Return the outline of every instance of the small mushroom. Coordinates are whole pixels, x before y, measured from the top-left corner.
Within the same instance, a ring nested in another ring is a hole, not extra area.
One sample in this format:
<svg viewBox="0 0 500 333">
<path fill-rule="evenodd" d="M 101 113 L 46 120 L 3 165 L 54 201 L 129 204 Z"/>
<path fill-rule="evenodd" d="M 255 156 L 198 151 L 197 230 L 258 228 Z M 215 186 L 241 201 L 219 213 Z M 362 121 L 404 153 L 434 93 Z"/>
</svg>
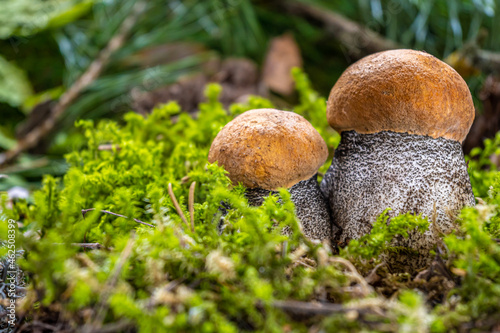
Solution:
<svg viewBox="0 0 500 333">
<path fill-rule="evenodd" d="M 371 230 L 371 225 L 386 208 L 392 208 L 391 215 L 409 212 L 427 216 L 430 222 L 436 221 L 425 234 L 412 233 L 408 239 L 397 240 L 396 245 L 413 248 L 419 253 L 426 253 L 436 244 L 438 234 L 451 232 L 457 215 L 463 206 L 475 204 L 461 145 L 469 130 L 474 118 L 473 101 L 467 85 L 456 71 L 430 54 L 412 50 L 392 50 L 371 55 L 351 65 L 341 76 L 332 89 L 327 104 L 327 118 L 330 125 L 341 134 L 341 142 L 334 155 L 332 164 L 322 182 L 321 189 L 329 199 L 333 219 L 343 230 L 339 241 L 344 242 L 358 238 Z M 429 259 L 422 255 L 420 264 Z"/>
<path fill-rule="evenodd" d="M 296 113 L 271 109 L 257 109 L 243 113 L 227 124 L 218 134 L 214 140 L 210 149 L 208 160 L 212 163 L 216 161 L 228 171 L 229 177 L 234 184 L 242 183 L 247 188 L 246 195 L 250 204 L 257 206 L 262 204 L 263 198 L 279 188 L 289 188 L 291 195 L 291 200 L 295 203 L 296 214 L 301 223 L 304 234 L 307 238 L 323 240 L 332 238 L 332 226 L 327 203 L 319 187 L 317 180 L 317 170 L 326 160 L 328 156 L 327 146 L 321 136 L 308 121 Z"/>
</svg>

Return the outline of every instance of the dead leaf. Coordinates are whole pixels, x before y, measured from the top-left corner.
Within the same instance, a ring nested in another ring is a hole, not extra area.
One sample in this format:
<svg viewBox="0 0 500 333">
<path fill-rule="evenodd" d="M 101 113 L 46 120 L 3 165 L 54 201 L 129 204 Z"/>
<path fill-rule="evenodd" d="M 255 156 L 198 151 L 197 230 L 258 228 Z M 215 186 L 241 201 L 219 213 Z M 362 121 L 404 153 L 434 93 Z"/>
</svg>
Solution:
<svg viewBox="0 0 500 333">
<path fill-rule="evenodd" d="M 266 58 L 263 71 L 263 82 L 272 90 L 283 95 L 289 95 L 293 93 L 294 89 L 294 82 L 290 72 L 293 67 L 302 67 L 302 59 L 299 48 L 292 34 L 287 33 L 271 40 L 270 46 Z"/>
</svg>

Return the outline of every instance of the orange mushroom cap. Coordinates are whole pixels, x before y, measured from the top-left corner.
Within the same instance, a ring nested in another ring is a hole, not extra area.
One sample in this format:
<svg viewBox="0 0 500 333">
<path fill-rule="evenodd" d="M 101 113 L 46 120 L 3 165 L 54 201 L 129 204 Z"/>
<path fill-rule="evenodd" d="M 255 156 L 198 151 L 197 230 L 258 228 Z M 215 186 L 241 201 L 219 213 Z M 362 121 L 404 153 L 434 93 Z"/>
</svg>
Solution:
<svg viewBox="0 0 500 333">
<path fill-rule="evenodd" d="M 227 124 L 218 134 L 214 140 L 210 149 L 208 159 L 211 164 L 216 161 L 228 171 L 230 180 L 236 184 L 240 182 L 248 188 L 260 188 L 268 190 L 272 190 L 282 187 L 289 188 L 300 181 L 311 178 L 328 157 L 328 149 L 323 139 L 313 126 L 304 118 L 296 113 L 271 109 L 258 109 L 248 111 L 240 115 Z"/>
<path fill-rule="evenodd" d="M 327 105 L 327 118 L 331 127 L 340 132 L 352 130 L 365 134 L 389 131 L 430 136 L 434 138 L 441 137 L 461 142 L 465 139 L 474 119 L 475 112 L 471 95 L 467 85 L 460 75 L 450 66 L 428 53 L 412 50 L 402 49 L 381 52 L 365 57 L 352 65 L 344 72 L 331 90 Z"/>
</svg>

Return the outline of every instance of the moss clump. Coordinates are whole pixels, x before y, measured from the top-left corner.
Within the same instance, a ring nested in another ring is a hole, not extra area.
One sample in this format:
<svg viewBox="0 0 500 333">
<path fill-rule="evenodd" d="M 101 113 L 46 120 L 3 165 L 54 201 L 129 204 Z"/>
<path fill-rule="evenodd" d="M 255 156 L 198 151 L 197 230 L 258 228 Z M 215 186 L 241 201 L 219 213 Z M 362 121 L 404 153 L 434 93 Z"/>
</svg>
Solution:
<svg viewBox="0 0 500 333">
<path fill-rule="evenodd" d="M 197 120 L 183 113 L 175 103 L 164 104 L 146 118 L 133 113 L 127 114 L 122 124 L 112 121 L 79 121 L 79 126 L 88 143 L 86 148 L 66 155 L 70 168 L 62 179 L 45 177 L 42 188 L 34 194 L 32 202 L 2 200 L 3 214 L 22 223 L 19 233 L 19 246 L 25 250 L 23 258 L 18 260 L 29 285 L 17 308 L 25 332 L 32 330 L 42 323 L 69 330 L 102 327 L 115 330 L 148 332 L 167 331 L 232 332 L 241 331 L 306 331 L 312 328 L 333 332 L 359 330 L 386 331 L 444 331 L 474 327 L 485 330 L 494 328 L 500 312 L 500 261 L 498 204 L 500 183 L 496 174 L 480 185 L 491 187 L 483 205 L 463 210 L 455 233 L 445 236 L 431 269 L 415 274 L 394 274 L 383 263 L 384 253 L 396 250 L 390 247 L 392 238 L 406 235 L 410 229 L 426 230 L 427 220 L 408 214 L 393 218 L 389 223 L 382 214 L 370 235 L 352 243 L 339 254 L 324 244 L 310 242 L 301 234 L 288 190 L 279 190 L 279 197 L 270 195 L 260 207 L 249 206 L 242 187 L 230 188 L 224 169 L 207 162 L 208 149 L 217 132 L 237 114 L 249 109 L 274 106 L 267 100 L 253 96 L 247 104 L 233 105 L 228 112 L 217 102 L 220 87 L 211 84 L 207 89 L 207 102 L 201 105 Z M 312 90 L 306 77 L 296 70 L 300 104 L 294 109 L 311 121 L 331 148 L 338 143 L 339 136 L 329 129 L 325 117 L 325 100 Z M 222 233 L 217 232 L 221 200 L 229 204 Z M 190 227 L 189 192 L 191 182 L 196 182 L 193 207 L 194 230 Z M 168 190 L 170 183 L 181 212 L 176 209 Z M 478 163 L 476 181 L 486 172 Z M 118 213 L 131 218 L 103 214 L 100 210 Z M 283 228 L 292 229 L 291 237 L 281 234 Z M 97 243 L 90 250 L 78 243 Z M 83 216 L 82 209 L 96 208 Z M 153 226 L 137 223 L 134 218 Z"/>
</svg>

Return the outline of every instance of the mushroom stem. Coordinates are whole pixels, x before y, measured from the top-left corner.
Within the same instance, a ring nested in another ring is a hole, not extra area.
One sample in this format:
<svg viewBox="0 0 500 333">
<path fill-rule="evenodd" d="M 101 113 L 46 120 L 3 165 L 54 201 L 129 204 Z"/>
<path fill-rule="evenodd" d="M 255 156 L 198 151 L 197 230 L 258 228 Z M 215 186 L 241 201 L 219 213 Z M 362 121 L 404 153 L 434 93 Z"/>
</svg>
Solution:
<svg viewBox="0 0 500 333">
<path fill-rule="evenodd" d="M 331 165 L 321 184 L 322 191 L 329 199 L 333 220 L 337 222 L 343 230 L 339 241 L 344 242 L 357 238 L 371 231 L 371 225 L 384 210 L 389 207 L 392 216 L 408 212 L 427 216 L 432 224 L 434 215 L 438 229 L 445 233 L 449 232 L 453 229 L 457 213 L 465 206 L 473 206 L 475 202 L 461 146 L 458 141 L 441 138 L 434 139 L 428 136 L 386 131 L 373 134 L 360 134 L 354 131 L 341 133 L 341 142 L 336 151 Z M 407 239 L 399 239 L 395 245 L 409 247 L 418 250 L 429 250 L 436 244 L 438 236 L 432 227 L 424 234 L 414 233 Z"/>
<path fill-rule="evenodd" d="M 317 179 L 317 173 L 310 178 L 299 182 L 290 188 L 291 200 L 295 205 L 296 215 L 301 224 L 304 235 L 311 239 L 317 239 L 321 240 L 325 239 L 334 240 L 341 229 L 336 226 L 331 224 L 330 214 L 330 210 L 328 206 L 327 201 L 320 189 Z M 271 194 L 278 194 L 277 191 L 268 190 L 257 188 L 247 190 L 245 194 L 249 203 L 254 206 L 260 206 L 263 202 L 265 197 Z"/>
</svg>

